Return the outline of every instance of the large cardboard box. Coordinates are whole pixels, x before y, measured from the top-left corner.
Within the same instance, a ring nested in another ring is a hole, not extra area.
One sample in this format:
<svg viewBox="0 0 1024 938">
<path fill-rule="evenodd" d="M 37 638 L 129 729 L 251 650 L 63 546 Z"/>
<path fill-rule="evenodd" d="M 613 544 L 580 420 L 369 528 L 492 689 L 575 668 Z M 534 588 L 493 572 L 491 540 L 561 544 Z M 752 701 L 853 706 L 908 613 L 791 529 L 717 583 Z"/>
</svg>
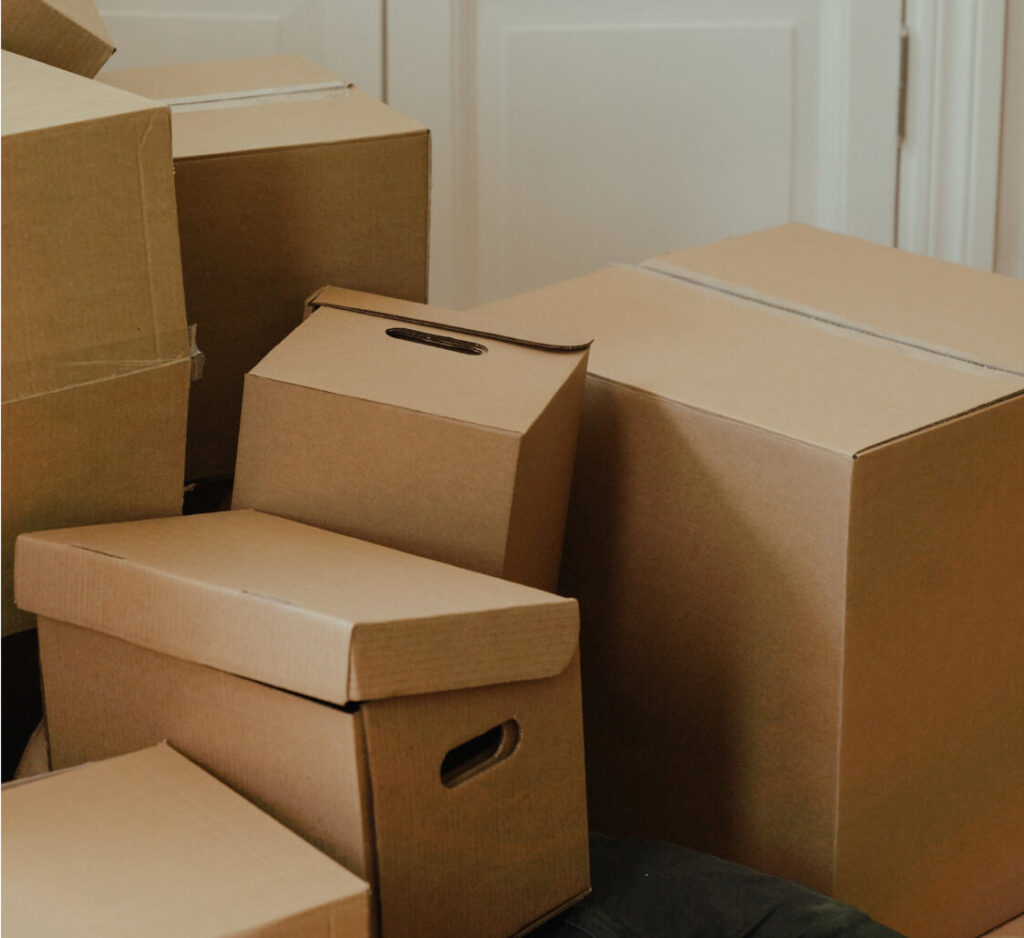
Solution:
<svg viewBox="0 0 1024 938">
<path fill-rule="evenodd" d="M 558 337 L 545 328 L 519 333 L 486 318 L 328 286 L 310 298 L 310 317 L 247 374 L 232 506 L 254 508 L 544 589 L 557 585 L 589 343 Z"/>
<path fill-rule="evenodd" d="M 5 51 L 3 55 L 3 141 L 4 193 L 2 214 L 3 398 L 3 633 L 29 628 L 32 619 L 15 611 L 10 588 L 14 540 L 19 531 L 170 514 L 181 511 L 190 347 L 185 316 L 170 151 L 170 118 L 166 107 Z"/>
<path fill-rule="evenodd" d="M 191 481 L 232 475 L 244 375 L 301 320 L 304 298 L 327 282 L 419 301 L 426 300 L 429 205 L 430 140 L 429 131 L 324 69 L 295 55 L 156 68 L 103 72 L 102 81 L 171 104 L 175 171 L 187 307 L 206 361 L 202 380 L 195 384 L 190 410 L 187 476 Z"/>
<path fill-rule="evenodd" d="M 112 41 L 93 0 L 3 0 L 0 28 L 0 43 L 4 49 L 89 78 L 93 78 L 115 51 Z"/>
<path fill-rule="evenodd" d="M 5 786 L 2 796 L 4 831 L 2 928 L 7 938 L 90 938 L 101 935 L 105 938 L 180 938 L 226 938 L 243 935 L 264 938 L 365 938 L 369 933 L 369 886 L 163 743 L 147 750 Z"/>
<path fill-rule="evenodd" d="M 59 768 L 145 746 L 164 739 L 370 883 L 379 904 L 380 933 L 394 938 L 429 935 L 505 938 L 537 923 L 589 890 L 575 601 L 253 511 L 231 511 L 21 536 L 18 543 L 17 601 L 38 613 L 52 765 Z"/>
<path fill-rule="evenodd" d="M 667 255 L 633 269 L 612 268 L 483 308 L 528 326 L 556 320 L 595 335 L 567 539 L 563 590 L 579 597 L 592 825 L 603 831 L 665 837 L 806 882 L 856 905 L 911 936 L 972 936 L 1019 911 L 1024 823 L 1024 680 L 1024 283 L 793 225 Z"/>
</svg>

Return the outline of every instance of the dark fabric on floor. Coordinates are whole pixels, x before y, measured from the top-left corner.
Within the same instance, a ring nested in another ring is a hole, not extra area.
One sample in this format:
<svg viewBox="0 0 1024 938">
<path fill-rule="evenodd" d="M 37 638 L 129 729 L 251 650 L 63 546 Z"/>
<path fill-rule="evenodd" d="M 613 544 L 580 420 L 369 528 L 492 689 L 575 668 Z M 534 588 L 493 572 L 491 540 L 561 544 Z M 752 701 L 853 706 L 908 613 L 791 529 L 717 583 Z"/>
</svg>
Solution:
<svg viewBox="0 0 1024 938">
<path fill-rule="evenodd" d="M 590 840 L 592 895 L 533 932 L 533 938 L 901 938 L 898 933 L 872 920 L 863 913 L 795 883 L 667 843 L 614 838 L 592 833 Z"/>
</svg>

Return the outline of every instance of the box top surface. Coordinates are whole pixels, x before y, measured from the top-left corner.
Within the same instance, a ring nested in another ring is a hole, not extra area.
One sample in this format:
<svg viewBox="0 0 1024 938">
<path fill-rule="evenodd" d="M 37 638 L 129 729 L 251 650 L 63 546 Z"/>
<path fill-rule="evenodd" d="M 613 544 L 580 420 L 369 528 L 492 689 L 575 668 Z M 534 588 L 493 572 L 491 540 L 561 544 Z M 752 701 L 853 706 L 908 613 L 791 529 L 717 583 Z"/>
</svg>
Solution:
<svg viewBox="0 0 1024 938">
<path fill-rule="evenodd" d="M 369 96 L 326 69 L 299 56 L 282 55 L 153 68 L 104 71 L 99 80 L 172 106 L 174 159 L 200 158 L 237 153 L 427 133 L 424 126 Z"/>
<path fill-rule="evenodd" d="M 515 433 L 525 433 L 578 366 L 589 343 L 553 335 L 541 325 L 517 327 L 479 316 L 328 286 L 308 301 L 313 313 L 251 370 L 252 375 Z M 425 335 L 429 341 L 446 340 L 484 352 L 472 354 L 420 343 Z M 382 314 L 376 315 L 353 311 L 362 309 Z"/>
<path fill-rule="evenodd" d="M 149 749 L 12 784 L 3 790 L 3 930 L 32 936 L 190 936 L 213 938 L 250 932 L 313 909 L 326 907 L 320 929 L 310 922 L 311 935 L 332 935 L 331 916 L 338 925 L 340 905 L 367 904 L 367 884 L 163 743 Z"/>
<path fill-rule="evenodd" d="M 60 530 L 19 536 L 15 558 L 15 601 L 26 610 L 107 633 L 151 649 L 336 704 L 551 676 L 564 670 L 575 650 L 578 632 L 577 602 L 527 587 L 257 512 L 244 510 Z"/>
<path fill-rule="evenodd" d="M 160 110 L 160 105 L 152 101 L 5 50 L 2 54 L 2 100 L 4 137 L 127 114 Z"/>
<path fill-rule="evenodd" d="M 797 225 L 788 225 L 690 250 L 664 255 L 638 267 L 611 268 L 482 307 L 481 312 L 528 324 L 553 321 L 594 334 L 590 373 L 666 398 L 831 450 L 850 455 L 1024 390 L 1024 283 Z"/>
<path fill-rule="evenodd" d="M 90 77 L 94 75 L 114 51 L 111 37 L 93 0 L 5 0 L 3 5 L 2 32 L 3 48 Z"/>
</svg>

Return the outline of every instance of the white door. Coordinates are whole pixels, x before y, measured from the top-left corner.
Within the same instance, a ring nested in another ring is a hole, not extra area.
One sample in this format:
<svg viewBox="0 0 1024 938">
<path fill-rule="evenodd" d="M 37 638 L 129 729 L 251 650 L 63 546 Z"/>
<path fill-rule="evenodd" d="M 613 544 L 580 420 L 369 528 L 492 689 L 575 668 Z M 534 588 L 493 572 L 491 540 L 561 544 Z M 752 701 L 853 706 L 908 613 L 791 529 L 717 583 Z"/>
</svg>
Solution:
<svg viewBox="0 0 1024 938">
<path fill-rule="evenodd" d="M 155 66 L 282 53 L 302 54 L 377 97 L 382 96 L 382 0 L 98 0 L 97 5 L 118 50 L 106 67 L 110 69 Z"/>
<path fill-rule="evenodd" d="M 434 130 L 432 302 L 462 308 L 620 261 L 625 262 L 789 220 L 799 220 L 893 244 L 895 219 L 901 0 L 431 0 L 387 0 L 387 98 L 393 106 L 424 121 Z"/>
</svg>

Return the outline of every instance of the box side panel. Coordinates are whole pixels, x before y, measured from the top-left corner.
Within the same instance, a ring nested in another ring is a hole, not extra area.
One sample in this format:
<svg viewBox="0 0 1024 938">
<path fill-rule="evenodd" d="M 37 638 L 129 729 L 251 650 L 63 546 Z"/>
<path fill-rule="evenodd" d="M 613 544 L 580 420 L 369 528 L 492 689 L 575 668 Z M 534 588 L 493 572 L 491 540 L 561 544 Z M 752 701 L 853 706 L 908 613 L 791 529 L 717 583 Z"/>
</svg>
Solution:
<svg viewBox="0 0 1024 938">
<path fill-rule="evenodd" d="M 3 629 L 5 634 L 31 627 L 33 619 L 13 605 L 14 542 L 19 532 L 172 515 L 182 512 L 185 418 L 189 377 L 188 361 L 183 362 L 4 404 L 2 409 Z"/>
<path fill-rule="evenodd" d="M 93 78 L 114 51 L 114 47 L 91 0 L 77 0 L 71 3 L 49 3 L 44 0 L 9 0 L 4 4 L 3 13 L 2 44 L 3 48 L 89 78 Z"/>
<path fill-rule="evenodd" d="M 197 342 L 206 357 L 204 376 L 195 386 L 190 414 L 188 479 L 228 476 L 233 472 L 244 374 L 301 321 L 305 297 L 329 282 L 421 302 L 426 300 L 429 187 L 429 137 L 422 135 L 178 162 L 176 172 L 183 267 L 189 319 L 197 324 Z"/>
<path fill-rule="evenodd" d="M 366 879 L 368 857 L 363 806 L 364 774 L 357 721 L 349 713 L 245 679 L 151 651 L 69 624 L 40 618 L 40 644 L 52 766 L 56 769 L 136 750 L 164 740 L 356 874 Z"/>
<path fill-rule="evenodd" d="M 861 456 L 854 471 L 838 846 L 837 894 L 907 934 L 950 938 L 976 935 L 1019 912 L 1022 900 L 1024 824 L 1024 683 L 1021 666 L 1024 654 L 1024 397 L 1019 397 Z"/>
<path fill-rule="evenodd" d="M 233 508 L 252 508 L 495 576 L 502 575 L 519 438 L 512 434 L 249 375 L 246 384 L 233 502 Z"/>
<path fill-rule="evenodd" d="M 604 833 L 665 839 L 798 880 L 823 891 L 831 886 L 850 460 L 590 376 L 586 389 L 562 580 L 563 591 L 579 597 L 591 827 Z"/>
<path fill-rule="evenodd" d="M 374 809 L 382 933 L 395 938 L 440 934 L 454 938 L 505 938 L 589 889 L 589 881 L 578 657 L 568 667 L 554 678 L 410 698 L 373 701 L 364 705 Z M 442 780 L 442 766 L 450 750 L 512 719 L 516 722 L 515 738 L 493 764 L 449 787 Z"/>
<path fill-rule="evenodd" d="M 372 934 L 369 895 L 364 892 L 358 895 L 350 896 L 332 903 L 254 930 L 249 930 L 231 938 L 368 938 Z"/>
<path fill-rule="evenodd" d="M 552 591 L 557 588 L 564 534 L 577 442 L 587 358 L 583 353 L 576 368 L 521 441 L 505 556 L 504 578 Z"/>
</svg>

